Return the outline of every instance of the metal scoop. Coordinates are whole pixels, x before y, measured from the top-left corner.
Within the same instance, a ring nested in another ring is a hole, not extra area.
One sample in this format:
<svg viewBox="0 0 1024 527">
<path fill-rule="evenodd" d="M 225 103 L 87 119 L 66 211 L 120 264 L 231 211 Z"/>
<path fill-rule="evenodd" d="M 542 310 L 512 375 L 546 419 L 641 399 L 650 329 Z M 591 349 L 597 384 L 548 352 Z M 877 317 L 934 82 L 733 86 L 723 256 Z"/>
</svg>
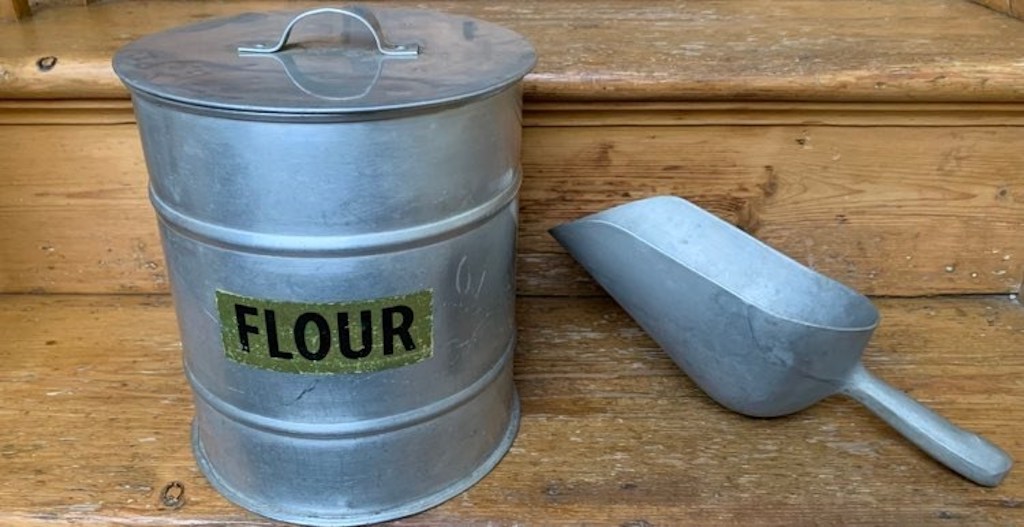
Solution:
<svg viewBox="0 0 1024 527">
<path fill-rule="evenodd" d="M 880 319 L 877 310 L 865 296 L 798 263 L 706 211 L 682 199 L 666 196 L 636 201 L 556 227 L 550 232 L 703 390 L 723 406 L 748 416 L 773 417 L 797 412 L 832 394 L 842 393 L 857 400 L 938 461 L 972 481 L 984 486 L 998 486 L 1013 464 L 1007 453 L 978 435 L 962 429 L 869 373 L 859 359 Z"/>
</svg>

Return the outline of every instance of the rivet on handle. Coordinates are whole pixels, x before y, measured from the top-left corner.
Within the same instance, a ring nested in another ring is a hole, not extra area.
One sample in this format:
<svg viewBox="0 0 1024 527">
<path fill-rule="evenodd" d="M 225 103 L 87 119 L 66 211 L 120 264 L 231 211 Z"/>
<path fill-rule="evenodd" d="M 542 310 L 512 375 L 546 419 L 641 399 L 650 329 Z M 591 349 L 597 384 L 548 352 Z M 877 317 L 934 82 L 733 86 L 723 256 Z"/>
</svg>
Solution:
<svg viewBox="0 0 1024 527">
<path fill-rule="evenodd" d="M 238 53 L 275 53 L 285 48 L 291 33 L 298 22 L 307 17 L 315 15 L 328 13 L 345 15 L 358 21 L 370 30 L 376 44 L 377 49 L 381 54 L 389 56 L 417 56 L 420 51 L 419 45 L 413 43 L 397 45 L 390 43 L 384 35 L 379 21 L 370 9 L 360 6 L 351 6 L 343 8 L 319 8 L 301 13 L 291 20 L 285 28 L 278 42 L 272 47 L 260 44 L 250 47 L 238 47 Z"/>
</svg>

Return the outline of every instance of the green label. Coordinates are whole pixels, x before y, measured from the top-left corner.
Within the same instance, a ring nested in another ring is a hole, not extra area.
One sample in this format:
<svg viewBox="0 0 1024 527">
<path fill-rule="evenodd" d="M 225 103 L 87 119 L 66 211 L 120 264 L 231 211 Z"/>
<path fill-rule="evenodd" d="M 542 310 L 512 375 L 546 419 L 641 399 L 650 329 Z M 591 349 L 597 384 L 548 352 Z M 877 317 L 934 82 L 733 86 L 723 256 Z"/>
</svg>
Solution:
<svg viewBox="0 0 1024 527">
<path fill-rule="evenodd" d="M 308 374 L 362 373 L 399 367 L 422 361 L 432 356 L 432 290 L 426 290 L 407 295 L 354 302 L 324 303 L 305 303 L 274 301 L 241 296 L 218 290 L 216 296 L 225 353 L 230 360 L 253 367 L 282 372 Z"/>
</svg>

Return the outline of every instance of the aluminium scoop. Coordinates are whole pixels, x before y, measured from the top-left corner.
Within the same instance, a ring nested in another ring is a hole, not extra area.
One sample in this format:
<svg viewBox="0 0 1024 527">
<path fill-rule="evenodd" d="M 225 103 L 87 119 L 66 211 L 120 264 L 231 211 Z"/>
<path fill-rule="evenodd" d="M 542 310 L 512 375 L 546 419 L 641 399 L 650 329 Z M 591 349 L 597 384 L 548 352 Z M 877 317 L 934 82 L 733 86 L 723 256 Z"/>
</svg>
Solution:
<svg viewBox="0 0 1024 527">
<path fill-rule="evenodd" d="M 661 196 L 632 202 L 556 227 L 550 232 L 705 392 L 728 409 L 753 417 L 776 417 L 800 411 L 833 394 L 842 393 L 857 400 L 938 461 L 972 481 L 985 486 L 997 486 L 1012 467 L 1012 459 L 998 447 L 978 435 L 962 429 L 868 372 L 860 358 L 879 321 L 879 312 L 865 296 L 802 265 L 710 213 L 679 197 Z"/>
</svg>

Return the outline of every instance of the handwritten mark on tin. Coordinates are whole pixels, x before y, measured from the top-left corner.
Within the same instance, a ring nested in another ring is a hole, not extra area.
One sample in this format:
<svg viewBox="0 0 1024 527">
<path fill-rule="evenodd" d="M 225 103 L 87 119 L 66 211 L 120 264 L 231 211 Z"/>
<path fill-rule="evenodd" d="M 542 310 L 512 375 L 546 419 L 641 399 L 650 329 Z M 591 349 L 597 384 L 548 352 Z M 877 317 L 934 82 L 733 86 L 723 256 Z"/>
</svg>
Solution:
<svg viewBox="0 0 1024 527">
<path fill-rule="evenodd" d="M 486 279 L 487 274 L 486 270 L 482 271 L 478 280 L 476 280 L 476 288 L 473 287 L 474 283 L 473 274 L 470 267 L 467 262 L 467 256 L 463 256 L 460 261 L 457 268 L 455 280 L 456 291 L 462 296 L 471 295 L 475 298 L 479 298 Z"/>
</svg>

